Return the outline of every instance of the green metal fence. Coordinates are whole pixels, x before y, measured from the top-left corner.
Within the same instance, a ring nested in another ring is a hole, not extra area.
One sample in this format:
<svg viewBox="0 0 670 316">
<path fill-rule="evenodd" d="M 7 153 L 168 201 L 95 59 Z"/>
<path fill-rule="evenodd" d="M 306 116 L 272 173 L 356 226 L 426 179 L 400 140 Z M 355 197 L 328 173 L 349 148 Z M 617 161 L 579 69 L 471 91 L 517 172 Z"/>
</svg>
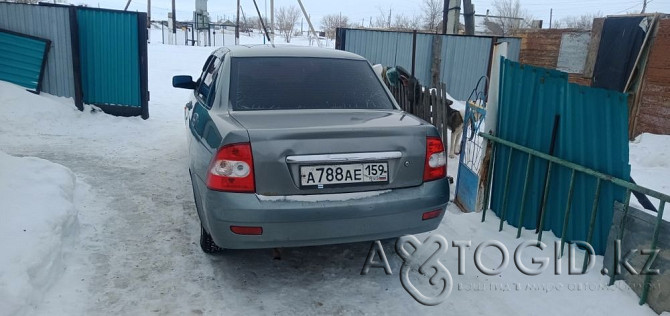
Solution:
<svg viewBox="0 0 670 316">
<path fill-rule="evenodd" d="M 625 189 L 624 214 L 621 223 L 621 227 L 616 238 L 620 240 L 624 237 L 624 225 L 632 191 L 636 191 L 660 200 L 658 210 L 656 223 L 651 244 L 651 250 L 657 249 L 660 227 L 663 220 L 663 213 L 666 202 L 670 202 L 670 196 L 648 188 L 637 185 L 629 181 L 621 179 L 545 153 L 484 133 L 478 133 L 482 137 L 493 142 L 493 150 L 498 151 L 500 147 L 507 147 L 510 153 L 514 151 L 526 156 L 528 166 L 535 160 L 542 160 L 548 162 L 550 171 L 547 177 L 551 178 L 551 171 L 554 166 L 559 166 L 569 169 L 571 173 L 568 191 L 565 197 L 567 206 L 563 215 L 563 224 L 561 234 L 561 253 L 562 255 L 565 243 L 571 241 L 566 239 L 568 224 L 571 214 L 570 207 L 573 196 L 576 174 L 582 174 L 590 177 L 596 180 L 596 187 L 593 197 L 586 242 L 591 243 L 593 239 L 600 194 L 603 183 L 609 183 Z M 643 287 L 643 293 L 640 299 L 640 305 L 646 302 L 652 275 L 646 275 Z M 532 176 L 531 168 L 527 167 L 523 187 L 522 200 L 526 199 L 529 188 L 528 183 Z M 520 238 L 522 227 L 521 223 L 528 209 L 522 207 L 519 222 L 517 226 L 517 238 Z M 547 180 L 541 207 L 544 211 L 547 201 L 547 194 L 551 188 Z M 485 221 L 490 194 L 486 194 L 482 216 L 482 221 Z M 545 217 L 541 217 L 538 236 L 538 242 L 542 240 L 542 234 L 544 227 Z M 502 229 L 507 209 L 502 209 L 500 219 L 500 231 Z M 508 187 L 510 164 L 504 171 L 506 187 Z M 486 188 L 490 188 L 492 178 L 489 176 Z M 610 279 L 610 286 L 614 281 L 614 273 Z M 488 166 L 493 169 L 493 158 Z M 587 267 L 587 256 L 582 266 Z M 505 195 L 503 199 L 507 200 L 509 196 Z"/>
<path fill-rule="evenodd" d="M 78 7 L 76 11 L 78 32 L 79 54 L 81 61 L 81 78 L 84 103 L 100 106 L 105 112 L 117 115 L 141 115 L 148 119 L 147 64 L 147 54 L 146 13 L 113 10 Z"/>
<path fill-rule="evenodd" d="M 630 172 L 627 130 L 627 96 L 622 93 L 601 89 L 585 87 L 569 83 L 567 73 L 503 60 L 501 64 L 501 75 L 496 136 L 519 145 L 555 156 L 622 179 L 629 179 Z M 587 236 L 592 197 L 597 185 L 596 181 L 580 173 L 572 174 L 571 170 L 558 165 L 551 165 L 541 159 L 531 159 L 519 152 L 503 146 L 497 150 L 492 176 L 491 209 L 513 225 L 517 225 L 536 230 L 542 220 L 542 227 L 553 232 L 559 237 L 564 230 L 569 240 L 585 240 Z M 607 244 L 607 238 L 612 220 L 614 200 L 623 201 L 625 190 L 609 183 L 602 183 L 598 189 L 600 197 L 591 244 L 598 254 L 604 254 Z M 564 222 L 564 212 L 571 212 L 568 223 Z M 569 192 L 571 181 L 574 189 Z M 524 182 L 526 174 L 530 180 Z M 566 199 L 569 194 L 571 203 Z"/>
<path fill-rule="evenodd" d="M 46 62 L 46 58 L 51 44 L 49 40 L 21 34 L 6 30 L 0 29 L 0 80 L 4 81 L 8 81 L 39 93 L 41 89 L 43 75 Z"/>
</svg>

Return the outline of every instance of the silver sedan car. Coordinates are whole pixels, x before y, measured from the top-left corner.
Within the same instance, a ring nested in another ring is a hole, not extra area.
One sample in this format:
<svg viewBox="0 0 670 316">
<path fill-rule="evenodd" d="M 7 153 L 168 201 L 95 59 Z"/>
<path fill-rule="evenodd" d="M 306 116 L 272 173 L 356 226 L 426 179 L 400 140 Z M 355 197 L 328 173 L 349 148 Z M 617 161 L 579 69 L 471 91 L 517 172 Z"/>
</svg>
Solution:
<svg viewBox="0 0 670 316">
<path fill-rule="evenodd" d="M 446 178 L 445 148 L 434 126 L 401 110 L 386 87 L 363 57 L 343 51 L 305 47 L 272 47 L 261 45 L 220 48 L 212 53 L 203 66 L 201 75 L 195 82 L 191 76 L 174 76 L 173 87 L 194 90 L 184 110 L 188 129 L 189 167 L 197 211 L 201 222 L 201 246 L 204 252 L 211 253 L 226 249 L 271 248 L 343 243 L 390 238 L 433 230 L 439 225 L 449 198 L 449 184 Z"/>
</svg>

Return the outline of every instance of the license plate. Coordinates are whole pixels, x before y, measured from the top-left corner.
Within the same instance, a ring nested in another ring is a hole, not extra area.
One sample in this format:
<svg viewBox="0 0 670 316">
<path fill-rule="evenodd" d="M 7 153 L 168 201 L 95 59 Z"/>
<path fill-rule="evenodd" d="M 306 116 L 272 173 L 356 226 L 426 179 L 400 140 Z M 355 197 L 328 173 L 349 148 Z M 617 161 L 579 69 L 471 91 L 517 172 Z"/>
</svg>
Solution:
<svg viewBox="0 0 670 316">
<path fill-rule="evenodd" d="M 375 182 L 388 182 L 388 163 L 384 162 L 378 163 L 345 164 L 333 165 L 300 166 L 300 170 L 301 186 L 318 186 L 344 184 L 366 183 Z"/>
</svg>

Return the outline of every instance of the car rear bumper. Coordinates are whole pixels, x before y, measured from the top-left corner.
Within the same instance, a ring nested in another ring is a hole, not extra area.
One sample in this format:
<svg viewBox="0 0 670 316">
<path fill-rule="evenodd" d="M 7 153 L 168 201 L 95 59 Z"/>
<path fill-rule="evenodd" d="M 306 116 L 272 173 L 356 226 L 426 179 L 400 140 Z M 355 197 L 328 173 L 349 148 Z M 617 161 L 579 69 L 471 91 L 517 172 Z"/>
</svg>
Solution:
<svg viewBox="0 0 670 316">
<path fill-rule="evenodd" d="M 414 187 L 398 189 L 357 193 L 286 196 L 262 196 L 254 194 L 219 192 L 206 189 L 203 206 L 207 222 L 206 226 L 216 244 L 222 248 L 237 249 L 288 247 L 344 243 L 391 238 L 434 230 L 439 225 L 450 197 L 448 179 L 440 179 Z M 262 235 L 239 235 L 232 232 L 230 226 L 243 226 L 262 227 Z M 422 213 L 438 209 L 443 210 L 439 217 L 422 221 Z"/>
</svg>

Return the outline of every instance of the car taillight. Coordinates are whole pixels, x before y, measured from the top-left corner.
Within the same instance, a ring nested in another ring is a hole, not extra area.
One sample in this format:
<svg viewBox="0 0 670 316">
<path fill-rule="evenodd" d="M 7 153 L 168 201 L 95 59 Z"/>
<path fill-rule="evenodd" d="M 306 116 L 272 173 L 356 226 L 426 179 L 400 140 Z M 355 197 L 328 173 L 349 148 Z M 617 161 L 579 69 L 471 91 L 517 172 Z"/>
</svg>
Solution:
<svg viewBox="0 0 670 316">
<path fill-rule="evenodd" d="M 252 153 L 250 143 L 237 143 L 221 147 L 210 164 L 207 177 L 207 187 L 212 190 L 234 192 L 255 192 L 255 186 Z"/>
<path fill-rule="evenodd" d="M 446 156 L 443 143 L 439 137 L 426 137 L 426 153 L 424 170 L 423 181 L 425 182 L 443 178 L 446 174 Z"/>
</svg>

